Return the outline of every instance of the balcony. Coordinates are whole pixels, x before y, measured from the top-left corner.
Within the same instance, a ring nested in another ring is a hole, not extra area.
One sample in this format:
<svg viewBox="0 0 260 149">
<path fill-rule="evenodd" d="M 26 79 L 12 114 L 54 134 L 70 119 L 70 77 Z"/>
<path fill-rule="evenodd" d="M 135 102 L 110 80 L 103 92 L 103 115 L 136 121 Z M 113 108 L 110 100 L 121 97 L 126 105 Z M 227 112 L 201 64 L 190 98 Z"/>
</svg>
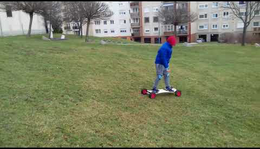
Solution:
<svg viewBox="0 0 260 149">
<path fill-rule="evenodd" d="M 71 31 L 71 30 L 70 26 L 66 26 L 65 25 L 64 30 Z"/>
<path fill-rule="evenodd" d="M 177 35 L 188 35 L 188 31 L 186 30 L 178 30 L 177 33 Z M 173 31 L 164 31 L 164 35 L 166 36 L 170 36 L 175 35 L 175 32 Z"/>
<path fill-rule="evenodd" d="M 164 31 L 164 35 L 166 36 L 170 36 L 174 35 L 174 31 Z"/>
<path fill-rule="evenodd" d="M 74 31 L 79 31 L 79 27 L 77 26 L 73 26 L 72 29 Z"/>
<path fill-rule="evenodd" d="M 139 22 L 137 23 L 131 23 L 131 27 L 140 27 L 140 23 Z"/>
<path fill-rule="evenodd" d="M 131 18 L 140 18 L 140 13 L 138 12 L 132 12 L 134 13 L 130 13 Z"/>
<path fill-rule="evenodd" d="M 136 32 L 132 33 L 133 38 L 134 37 L 136 37 L 140 36 L 140 32 Z"/>
<path fill-rule="evenodd" d="M 137 1 L 132 1 L 134 2 L 130 2 L 130 7 L 132 7 L 139 6 L 139 2 Z"/>
<path fill-rule="evenodd" d="M 253 30 L 253 32 L 260 32 L 260 27 L 254 27 Z"/>
<path fill-rule="evenodd" d="M 187 30 L 180 30 L 176 32 L 178 33 L 176 34 L 181 35 L 187 35 L 188 34 Z"/>
</svg>

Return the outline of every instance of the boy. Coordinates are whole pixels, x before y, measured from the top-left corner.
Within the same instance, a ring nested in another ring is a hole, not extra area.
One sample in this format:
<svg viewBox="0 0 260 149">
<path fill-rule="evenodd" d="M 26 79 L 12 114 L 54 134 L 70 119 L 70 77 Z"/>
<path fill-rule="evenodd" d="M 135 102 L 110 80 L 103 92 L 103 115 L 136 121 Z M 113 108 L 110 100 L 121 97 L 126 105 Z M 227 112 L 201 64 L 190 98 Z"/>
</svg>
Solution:
<svg viewBox="0 0 260 149">
<path fill-rule="evenodd" d="M 156 72 L 157 76 L 154 83 L 153 88 L 154 89 L 152 89 L 154 93 L 158 92 L 158 91 L 157 87 L 159 82 L 162 78 L 162 76 L 164 76 L 165 86 L 166 86 L 166 90 L 171 91 L 173 91 L 171 85 L 170 87 L 169 74 L 169 63 L 171 58 L 172 52 L 172 47 L 176 45 L 176 41 L 175 36 L 171 36 L 166 40 L 168 41 L 164 43 L 158 51 L 155 62 L 156 68 Z"/>
</svg>

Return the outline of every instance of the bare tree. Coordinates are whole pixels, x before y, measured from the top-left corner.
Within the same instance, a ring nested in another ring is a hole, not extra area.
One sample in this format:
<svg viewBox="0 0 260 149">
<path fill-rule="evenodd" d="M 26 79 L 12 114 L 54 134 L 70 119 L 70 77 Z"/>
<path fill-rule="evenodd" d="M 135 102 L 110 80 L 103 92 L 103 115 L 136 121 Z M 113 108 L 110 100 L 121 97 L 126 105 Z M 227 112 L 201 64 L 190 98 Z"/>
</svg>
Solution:
<svg viewBox="0 0 260 149">
<path fill-rule="evenodd" d="M 158 13 L 158 16 L 164 21 L 161 21 L 165 24 L 173 24 L 174 26 L 175 36 L 177 35 L 177 31 L 176 29 L 178 25 L 186 23 L 193 22 L 196 20 L 197 20 L 197 13 L 191 12 L 189 11 L 187 6 L 188 2 L 185 3 L 187 4 L 182 5 L 180 5 L 184 3 L 182 2 L 176 1 L 167 1 L 167 4 L 169 5 L 170 3 L 170 6 L 163 6 L 165 5 L 161 6 L 161 7 Z"/>
<path fill-rule="evenodd" d="M 50 1 L 45 3 L 45 7 L 41 13 L 39 14 L 43 16 L 44 20 L 45 28 L 46 28 L 46 32 L 50 34 L 49 30 L 48 32 L 48 28 L 47 24 L 48 26 L 47 20 L 52 27 L 53 27 L 55 33 L 56 32 L 60 32 L 62 23 L 63 20 L 61 19 L 63 18 L 62 15 L 61 2 L 55 1 Z"/>
<path fill-rule="evenodd" d="M 238 2 L 233 2 L 233 1 L 231 2 L 227 2 L 228 5 L 223 6 L 223 8 L 228 9 L 230 9 L 234 15 L 235 16 L 241 20 L 242 20 L 243 24 L 244 24 L 243 31 L 241 46 L 245 46 L 245 41 L 246 33 L 247 29 L 251 22 L 255 17 L 256 13 L 254 12 L 260 9 L 260 2 L 258 1 L 243 1 L 243 4 L 242 4 Z"/>
<path fill-rule="evenodd" d="M 29 27 L 27 36 L 31 37 L 31 31 L 33 19 L 33 15 L 36 14 L 40 14 L 44 10 L 46 6 L 45 4 L 46 2 L 39 1 L 39 2 L 22 1 L 15 1 L 11 2 L 1 2 L 1 4 L 2 4 L 6 7 L 11 6 L 12 10 L 16 11 L 20 11 L 20 10 L 28 14 L 29 14 L 30 18 Z"/>
<path fill-rule="evenodd" d="M 80 9 L 81 13 L 84 14 L 85 22 L 87 23 L 86 34 L 85 42 L 89 41 L 88 40 L 89 30 L 90 22 L 93 20 L 97 19 L 104 20 L 110 18 L 113 14 L 113 13 L 109 8 L 109 7 L 106 3 L 100 2 L 81 2 Z"/>
<path fill-rule="evenodd" d="M 85 14 L 81 13 L 81 6 L 80 8 L 81 2 L 65 2 L 63 3 L 63 7 L 64 19 L 62 19 L 66 22 L 75 22 L 79 28 L 79 34 L 77 34 L 81 36 L 82 39 L 82 28 L 83 24 L 85 17 L 84 19 L 84 15 Z"/>
<path fill-rule="evenodd" d="M 78 23 L 80 30 L 81 38 L 82 36 L 82 29 L 83 25 L 87 24 L 86 29 L 86 36 L 85 40 L 86 42 L 88 41 L 89 29 L 90 24 L 92 20 L 98 19 L 103 20 L 108 18 L 112 16 L 113 14 L 114 13 L 110 10 L 109 9 L 108 5 L 102 2 L 92 2 L 94 1 L 87 2 L 83 2 L 79 1 L 81 2 L 64 2 L 64 16 L 65 16 L 64 20 L 67 22 L 73 22 Z"/>
</svg>

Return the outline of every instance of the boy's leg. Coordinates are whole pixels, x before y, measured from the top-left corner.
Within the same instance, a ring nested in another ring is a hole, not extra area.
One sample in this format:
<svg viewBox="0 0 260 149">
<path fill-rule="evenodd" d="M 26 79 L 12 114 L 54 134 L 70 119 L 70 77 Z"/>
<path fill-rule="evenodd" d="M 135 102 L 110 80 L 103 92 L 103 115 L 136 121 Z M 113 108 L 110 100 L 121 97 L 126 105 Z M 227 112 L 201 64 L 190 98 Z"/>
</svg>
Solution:
<svg viewBox="0 0 260 149">
<path fill-rule="evenodd" d="M 164 69 L 164 66 L 159 64 L 156 64 L 156 74 L 157 74 L 153 87 L 153 89 L 157 89 L 157 87 L 159 83 L 159 82 L 162 78 Z"/>
<path fill-rule="evenodd" d="M 166 69 L 163 74 L 164 74 L 164 80 L 166 88 L 166 90 L 171 91 L 173 91 L 170 85 L 170 74 L 169 71 L 168 73 Z"/>
<path fill-rule="evenodd" d="M 164 79 L 165 85 L 166 87 L 170 87 L 170 79 L 169 75 L 170 75 L 167 71 L 164 75 Z"/>
</svg>

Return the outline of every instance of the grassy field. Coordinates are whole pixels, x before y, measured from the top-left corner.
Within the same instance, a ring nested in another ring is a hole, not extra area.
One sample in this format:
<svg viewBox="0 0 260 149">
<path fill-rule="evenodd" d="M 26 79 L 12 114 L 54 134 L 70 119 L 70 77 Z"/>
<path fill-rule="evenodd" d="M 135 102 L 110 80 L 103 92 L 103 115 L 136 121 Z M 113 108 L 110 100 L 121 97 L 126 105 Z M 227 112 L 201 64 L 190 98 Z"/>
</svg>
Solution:
<svg viewBox="0 0 260 149">
<path fill-rule="evenodd" d="M 211 43 L 203 43 L 190 48 L 184 47 L 180 44 L 174 47 L 173 54 L 170 65 L 171 73 L 170 79 L 172 86 L 182 91 L 182 98 L 167 94 L 159 95 L 155 99 L 151 99 L 139 93 L 142 88 L 151 88 L 155 77 L 155 71 L 154 60 L 159 46 L 139 45 L 99 45 L 99 38 L 91 38 L 97 43 L 84 43 L 84 39 L 68 35 L 69 40 L 63 41 L 43 41 L 40 36 L 34 36 L 30 39 L 23 36 L 12 37 L 0 38 L 0 147 L 146 147 L 260 147 L 260 49 L 249 45 L 245 46 Z M 162 80 L 158 87 L 165 87 Z"/>
</svg>

